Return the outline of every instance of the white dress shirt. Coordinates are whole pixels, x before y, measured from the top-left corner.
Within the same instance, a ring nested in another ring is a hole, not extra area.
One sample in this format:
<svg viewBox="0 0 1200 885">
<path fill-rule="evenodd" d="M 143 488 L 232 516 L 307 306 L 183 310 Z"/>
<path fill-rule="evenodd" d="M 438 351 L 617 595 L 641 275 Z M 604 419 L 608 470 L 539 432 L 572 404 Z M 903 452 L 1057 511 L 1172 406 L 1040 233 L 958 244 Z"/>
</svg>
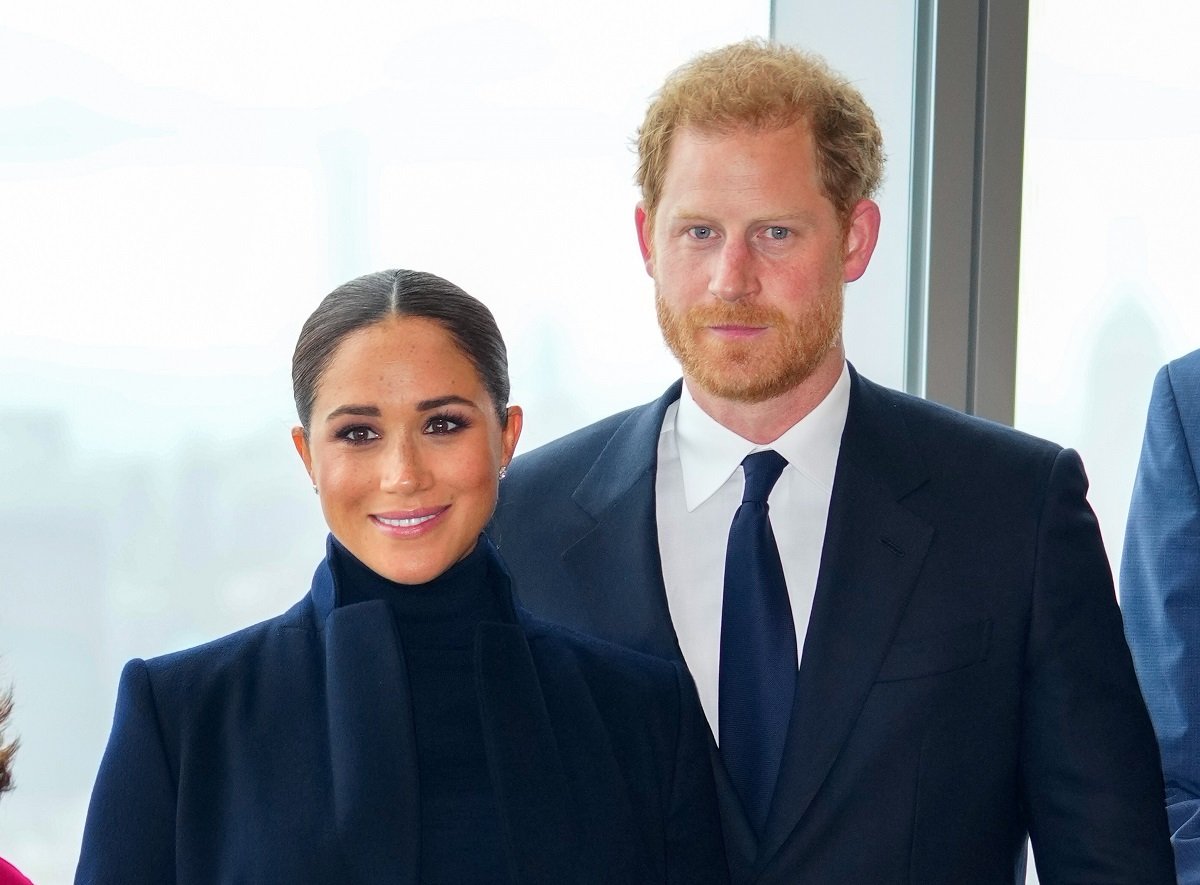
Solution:
<svg viewBox="0 0 1200 885">
<path fill-rule="evenodd" d="M 849 403 L 850 379 L 846 366 L 830 393 L 816 408 L 770 444 L 756 445 L 718 423 L 701 409 L 684 386 L 680 400 L 667 409 L 659 438 L 656 489 L 657 528 L 665 587 L 673 625 L 713 734 L 717 736 L 720 632 L 725 559 L 729 529 L 743 494 L 744 476 L 740 461 L 753 452 L 773 449 L 789 461 L 769 496 L 769 515 L 780 552 L 795 625 L 798 655 L 802 651 L 816 586 L 836 466 Z"/>
</svg>

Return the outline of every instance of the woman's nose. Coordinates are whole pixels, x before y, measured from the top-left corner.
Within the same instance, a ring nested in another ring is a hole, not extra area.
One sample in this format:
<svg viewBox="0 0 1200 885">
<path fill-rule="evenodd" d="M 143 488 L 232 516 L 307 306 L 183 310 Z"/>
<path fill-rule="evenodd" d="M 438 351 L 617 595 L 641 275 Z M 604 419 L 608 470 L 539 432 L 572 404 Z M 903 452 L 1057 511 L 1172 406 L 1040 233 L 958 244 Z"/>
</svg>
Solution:
<svg viewBox="0 0 1200 885">
<path fill-rule="evenodd" d="M 383 491 L 408 493 L 427 487 L 429 480 L 429 472 L 418 446 L 404 439 L 391 447 L 387 453 L 381 471 L 380 484 Z"/>
</svg>

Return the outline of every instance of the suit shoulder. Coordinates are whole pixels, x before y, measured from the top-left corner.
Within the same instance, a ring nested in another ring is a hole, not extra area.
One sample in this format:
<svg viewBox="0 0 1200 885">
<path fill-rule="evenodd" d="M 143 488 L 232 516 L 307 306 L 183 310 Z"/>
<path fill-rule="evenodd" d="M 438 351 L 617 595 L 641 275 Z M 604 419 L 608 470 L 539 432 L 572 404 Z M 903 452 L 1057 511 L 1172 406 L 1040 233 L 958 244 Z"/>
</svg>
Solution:
<svg viewBox="0 0 1200 885">
<path fill-rule="evenodd" d="M 623 469 L 653 465 L 656 451 L 653 444 L 661 424 L 661 413 L 673 396 L 677 397 L 678 382 L 657 401 L 622 411 L 559 438 L 515 459 L 509 466 L 505 480 L 501 485 L 494 525 L 503 525 L 530 513 L 543 514 L 571 496 L 598 463 L 615 461 Z M 622 454 L 613 455 L 618 448 Z"/>
<path fill-rule="evenodd" d="M 1193 383 L 1200 381 L 1200 348 L 1168 363 L 1165 368 L 1174 384 Z"/>
<path fill-rule="evenodd" d="M 1194 438 L 1200 431 L 1200 350 L 1196 350 L 1167 364 L 1160 372 L 1154 384 L 1149 414 L 1169 408 L 1168 403 L 1173 403 L 1190 446 L 1195 446 Z"/>
<path fill-rule="evenodd" d="M 895 420 L 900 422 L 908 434 L 924 449 L 945 452 L 952 449 L 954 454 L 982 458 L 986 462 L 1005 460 L 1020 462 L 1050 462 L 1063 451 L 1062 446 L 1001 423 L 984 418 L 965 414 L 948 406 L 895 390 L 861 379 L 863 397 L 872 401 Z"/>
<path fill-rule="evenodd" d="M 648 406 L 638 406 L 609 416 L 541 446 L 516 458 L 510 466 L 502 491 L 522 490 L 527 487 L 556 487 L 568 477 L 577 477 L 591 466 L 617 431 L 627 420 Z"/>
</svg>

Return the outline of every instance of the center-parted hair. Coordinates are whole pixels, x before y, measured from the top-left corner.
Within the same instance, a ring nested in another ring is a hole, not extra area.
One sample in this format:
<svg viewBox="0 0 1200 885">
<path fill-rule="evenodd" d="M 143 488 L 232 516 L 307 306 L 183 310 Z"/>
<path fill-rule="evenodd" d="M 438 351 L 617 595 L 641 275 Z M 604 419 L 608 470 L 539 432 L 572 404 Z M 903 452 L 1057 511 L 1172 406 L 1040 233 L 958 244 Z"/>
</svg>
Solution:
<svg viewBox="0 0 1200 885">
<path fill-rule="evenodd" d="M 704 53 L 674 71 L 651 102 L 637 139 L 639 162 L 636 177 L 648 215 L 653 219 L 661 194 L 674 133 L 685 127 L 724 135 L 742 129 L 781 129 L 803 120 L 810 126 L 816 150 L 818 172 L 826 195 L 845 223 L 857 201 L 873 196 L 882 179 L 884 162 L 882 137 L 873 112 L 850 82 L 833 71 L 819 57 L 769 41 L 754 38 Z"/>
<path fill-rule="evenodd" d="M 507 410 L 510 385 L 506 348 L 492 313 L 484 304 L 449 281 L 429 273 L 399 269 L 393 269 L 364 275 L 341 285 L 326 296 L 303 325 L 294 353 L 292 364 L 292 385 L 297 412 L 302 428 L 308 433 L 318 388 L 337 348 L 346 337 L 357 331 L 392 317 L 412 317 L 432 320 L 446 330 L 464 355 L 471 361 L 492 401 L 502 427 L 507 424 Z"/>
</svg>

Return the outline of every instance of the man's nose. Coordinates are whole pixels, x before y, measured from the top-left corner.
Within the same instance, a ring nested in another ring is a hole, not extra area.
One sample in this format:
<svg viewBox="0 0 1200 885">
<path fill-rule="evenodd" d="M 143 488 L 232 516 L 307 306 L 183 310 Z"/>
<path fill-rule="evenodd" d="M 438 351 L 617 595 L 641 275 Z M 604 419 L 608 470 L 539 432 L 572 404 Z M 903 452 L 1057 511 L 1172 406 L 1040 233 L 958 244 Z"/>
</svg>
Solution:
<svg viewBox="0 0 1200 885">
<path fill-rule="evenodd" d="M 747 245 L 738 238 L 730 237 L 723 242 L 720 252 L 715 256 L 709 287 L 711 294 L 725 301 L 735 301 L 752 293 L 753 281 L 752 255 Z"/>
</svg>

